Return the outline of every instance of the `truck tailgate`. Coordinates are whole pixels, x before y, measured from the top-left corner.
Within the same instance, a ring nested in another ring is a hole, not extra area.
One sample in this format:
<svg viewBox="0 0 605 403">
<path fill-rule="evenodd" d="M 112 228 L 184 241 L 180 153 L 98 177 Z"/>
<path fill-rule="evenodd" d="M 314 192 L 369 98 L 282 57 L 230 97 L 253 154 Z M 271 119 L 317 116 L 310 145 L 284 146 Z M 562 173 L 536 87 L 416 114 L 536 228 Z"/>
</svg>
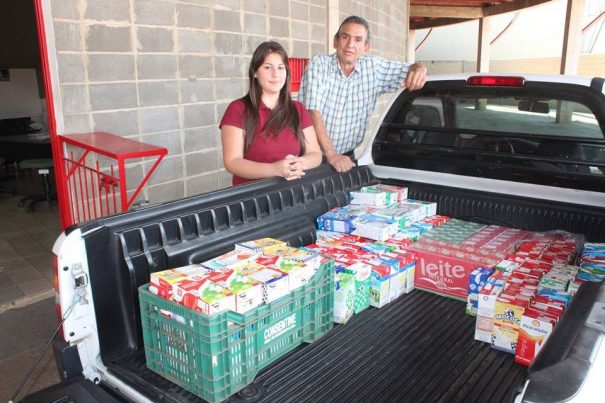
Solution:
<svg viewBox="0 0 605 403">
<path fill-rule="evenodd" d="M 370 308 L 355 317 L 346 325 L 338 325 L 315 343 L 303 345 L 258 373 L 254 386 L 263 390 L 258 399 L 244 400 L 269 402 L 280 401 L 338 402 L 347 401 L 429 401 L 470 402 L 474 401 L 511 402 L 515 389 L 523 384 L 527 371 L 525 367 L 514 363 L 512 355 L 490 349 L 489 345 L 473 340 L 475 318 L 465 314 L 465 303 L 416 290 L 381 309 Z M 144 387 L 151 400 L 181 401 L 185 400 L 198 401 L 196 397 L 148 370 L 144 365 L 144 357 L 141 350 L 134 358 L 124 359 L 112 366 L 112 371 L 130 382 Z M 245 401 L 232 396 L 231 401 Z M 155 391 L 147 390 L 153 384 Z"/>
</svg>

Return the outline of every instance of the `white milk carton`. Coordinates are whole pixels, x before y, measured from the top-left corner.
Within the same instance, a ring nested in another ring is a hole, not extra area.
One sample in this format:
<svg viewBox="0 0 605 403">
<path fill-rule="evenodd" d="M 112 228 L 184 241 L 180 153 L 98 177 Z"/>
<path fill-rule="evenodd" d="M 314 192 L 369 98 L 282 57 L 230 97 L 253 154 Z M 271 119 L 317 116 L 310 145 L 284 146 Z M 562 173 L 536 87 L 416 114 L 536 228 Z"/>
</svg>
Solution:
<svg viewBox="0 0 605 403">
<path fill-rule="evenodd" d="M 239 275 L 233 270 L 225 270 L 227 271 L 220 272 L 210 275 L 210 280 L 225 288 L 235 295 L 235 310 L 240 313 L 244 313 L 257 307 L 262 304 L 262 286 L 259 282 L 247 277 Z"/>
<path fill-rule="evenodd" d="M 253 253 L 273 254 L 275 251 L 283 249 L 289 246 L 283 241 L 271 238 L 262 238 L 245 242 L 235 243 L 235 250 L 244 252 Z"/>
<path fill-rule="evenodd" d="M 354 312 L 355 292 L 355 278 L 353 274 L 340 272 L 335 274 L 335 288 L 334 301 L 333 322 L 344 324 L 352 317 Z"/>
<path fill-rule="evenodd" d="M 383 206 L 387 204 L 387 193 L 383 191 L 373 188 L 367 187 L 359 191 L 350 191 L 350 203 L 353 204 L 364 205 L 379 206 Z"/>
<path fill-rule="evenodd" d="M 361 262 L 357 262 L 345 268 L 343 272 L 353 274 L 355 278 L 355 290 L 354 313 L 357 314 L 369 307 L 370 303 L 370 295 L 371 277 L 372 269 L 370 265 Z"/>
<path fill-rule="evenodd" d="M 380 308 L 387 304 L 391 301 L 390 292 L 390 282 L 392 275 L 390 266 L 380 261 L 371 261 L 367 262 L 372 266 L 370 296 L 370 305 L 375 307 Z"/>
<path fill-rule="evenodd" d="M 290 292 L 288 275 L 282 271 L 272 268 L 265 267 L 256 271 L 246 274 L 248 278 L 258 281 L 262 284 L 263 296 L 263 303 L 269 303 L 278 299 L 286 295 Z"/>
<path fill-rule="evenodd" d="M 394 235 L 398 230 L 398 223 L 391 220 L 376 216 L 366 215 L 365 216 L 361 216 L 354 219 L 352 224 L 354 228 L 351 232 L 352 234 L 368 238 L 379 241 L 384 241 Z"/>
<path fill-rule="evenodd" d="M 238 250 L 233 250 L 217 257 L 209 260 L 202 263 L 202 266 L 216 271 L 220 271 L 226 268 L 230 268 L 233 269 L 239 266 L 244 265 L 250 262 L 258 256 L 259 252 L 246 251 Z"/>
<path fill-rule="evenodd" d="M 501 284 L 487 283 L 482 289 L 479 294 L 474 339 L 480 341 L 490 343 L 492 335 L 496 302 L 503 289 L 503 285 Z"/>
<path fill-rule="evenodd" d="M 415 280 L 415 260 L 404 267 L 404 269 L 406 272 L 406 284 L 405 293 L 409 293 L 413 291 L 415 287 L 414 278 Z"/>
</svg>

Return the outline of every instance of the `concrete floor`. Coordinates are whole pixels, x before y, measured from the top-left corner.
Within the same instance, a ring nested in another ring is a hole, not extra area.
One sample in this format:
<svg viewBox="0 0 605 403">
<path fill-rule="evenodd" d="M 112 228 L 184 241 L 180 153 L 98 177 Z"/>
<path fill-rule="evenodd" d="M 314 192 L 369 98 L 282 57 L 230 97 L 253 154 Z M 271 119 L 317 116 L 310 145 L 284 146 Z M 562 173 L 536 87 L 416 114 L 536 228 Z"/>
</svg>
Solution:
<svg viewBox="0 0 605 403">
<path fill-rule="evenodd" d="M 57 327 L 57 321 L 54 306 L 54 298 L 48 298 L 38 302 L 30 304 L 25 307 L 12 309 L 0 314 L 0 364 L 0 402 L 6 402 L 12 397 Z M 52 352 L 52 347 L 50 347 L 19 394 L 17 400 L 60 381 Z"/>
<path fill-rule="evenodd" d="M 53 295 L 53 280 L 51 260 L 52 247 L 61 231 L 57 204 L 44 202 L 37 204 L 32 212 L 27 212 L 25 208 L 18 206 L 19 200 L 25 195 L 39 192 L 42 187 L 39 175 L 21 175 L 21 180 L 18 184 L 15 180 L 3 180 L 0 184 L 17 190 L 17 194 L 13 196 L 5 193 L 0 193 L 0 313 L 14 307 L 23 306 L 27 304 Z"/>
<path fill-rule="evenodd" d="M 30 213 L 17 205 L 22 196 L 40 192 L 42 188 L 40 176 L 34 173 L 22 173 L 19 183 L 13 178 L 0 180 L 0 185 L 14 189 L 19 193 L 13 196 L 0 192 L 0 402 L 5 402 L 10 399 L 25 376 L 52 335 L 58 323 L 55 312 L 51 255 L 52 246 L 61 231 L 57 204 L 40 203 Z M 58 382 L 59 379 L 51 349 L 47 352 L 19 395 L 20 398 Z"/>
</svg>

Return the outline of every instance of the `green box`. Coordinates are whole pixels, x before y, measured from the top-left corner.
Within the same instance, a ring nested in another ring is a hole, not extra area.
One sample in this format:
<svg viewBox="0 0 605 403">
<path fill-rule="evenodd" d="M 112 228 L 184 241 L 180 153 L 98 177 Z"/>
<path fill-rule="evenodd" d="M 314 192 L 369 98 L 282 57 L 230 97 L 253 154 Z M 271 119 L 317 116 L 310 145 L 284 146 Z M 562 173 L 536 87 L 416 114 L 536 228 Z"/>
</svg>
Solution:
<svg viewBox="0 0 605 403">
<path fill-rule="evenodd" d="M 334 308 L 334 323 L 346 324 L 348 320 L 352 317 L 354 312 L 355 292 L 355 278 L 353 274 L 341 272 L 335 273 L 335 285 Z"/>
<path fill-rule="evenodd" d="M 370 266 L 365 263 L 359 262 L 344 268 L 344 272 L 352 274 L 355 276 L 355 290 L 354 313 L 358 314 L 370 306 L 370 297 L 371 275 L 372 271 Z"/>
<path fill-rule="evenodd" d="M 175 302 L 163 299 L 149 292 L 147 284 L 138 288 L 147 367 L 187 390 L 211 402 L 222 401 L 252 382 L 260 370 L 304 342 L 309 343 L 315 341 L 332 328 L 334 296 L 334 271 L 332 259 L 323 263 L 310 281 L 283 297 L 242 314 L 230 310 L 209 316 L 191 310 Z"/>
</svg>

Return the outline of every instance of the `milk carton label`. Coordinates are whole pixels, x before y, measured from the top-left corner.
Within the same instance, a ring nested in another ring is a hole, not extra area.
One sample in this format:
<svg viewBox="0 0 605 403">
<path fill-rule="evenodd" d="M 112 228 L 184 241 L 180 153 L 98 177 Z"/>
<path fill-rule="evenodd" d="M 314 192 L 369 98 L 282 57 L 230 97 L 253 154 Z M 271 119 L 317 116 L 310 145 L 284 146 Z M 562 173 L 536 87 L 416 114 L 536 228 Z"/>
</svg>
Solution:
<svg viewBox="0 0 605 403">
<path fill-rule="evenodd" d="M 234 294 L 223 287 L 209 280 L 209 278 L 205 278 L 200 280 L 186 280 L 178 284 L 175 289 L 174 297 L 176 301 L 189 308 L 194 309 L 207 315 L 212 315 L 227 310 L 236 310 L 236 303 Z"/>
<path fill-rule="evenodd" d="M 202 263 L 203 266 L 213 270 L 221 270 L 225 268 L 234 268 L 238 266 L 244 265 L 250 262 L 258 256 L 258 252 L 253 252 L 237 250 L 234 250 L 229 252 L 215 258 Z"/>
<path fill-rule="evenodd" d="M 387 202 L 387 193 L 379 190 L 375 189 L 366 188 L 365 191 L 354 191 L 350 192 L 350 200 L 351 204 L 356 204 L 378 206 L 384 206 Z"/>
<path fill-rule="evenodd" d="M 477 304 L 477 314 L 474 339 L 479 341 L 491 343 L 492 337 L 496 301 L 503 288 L 503 284 L 497 284 L 488 283 L 481 291 L 479 294 Z"/>
<path fill-rule="evenodd" d="M 501 295 L 496 302 L 494 320 L 494 324 L 491 344 L 493 348 L 514 354 L 516 350 L 519 326 L 523 314 L 525 310 L 524 302 L 519 300 L 511 300 Z"/>
<path fill-rule="evenodd" d="M 263 238 L 255 240 L 248 241 L 235 244 L 235 250 L 244 252 L 253 253 L 257 253 L 272 254 L 276 251 L 287 247 L 287 244 L 284 242 L 276 239 L 270 238 Z"/>
<path fill-rule="evenodd" d="M 228 271 L 215 274 L 210 276 L 210 280 L 230 291 L 235 295 L 236 309 L 237 312 L 244 313 L 259 306 L 262 302 L 262 285 L 259 283 L 249 278 L 238 274 L 232 270 L 228 270 Z"/>
<path fill-rule="evenodd" d="M 371 275 L 372 269 L 368 264 L 362 263 L 356 263 L 350 266 L 349 266 L 344 269 L 345 273 L 350 273 L 354 275 L 355 279 L 355 293 L 354 312 L 357 314 L 370 306 L 370 297 Z"/>
<path fill-rule="evenodd" d="M 406 276 L 406 284 L 405 293 L 409 293 L 414 290 L 415 286 L 415 278 L 416 264 L 417 263 L 413 262 L 405 266 Z"/>
<path fill-rule="evenodd" d="M 440 255 L 422 251 L 414 250 L 418 258 L 418 266 L 415 273 L 415 284 L 417 288 L 456 298 L 461 300 L 466 301 L 469 274 L 476 267 L 475 263 L 464 261 L 451 256 L 449 257 L 444 257 Z"/>
<path fill-rule="evenodd" d="M 538 314 L 523 315 L 521 320 L 517 345 L 515 355 L 515 362 L 519 363 L 523 365 L 529 366 L 552 332 L 555 322 L 552 318 L 542 317 Z"/>
<path fill-rule="evenodd" d="M 257 271 L 247 274 L 248 277 L 260 282 L 262 285 L 263 302 L 269 303 L 280 298 L 289 293 L 290 292 L 288 275 L 285 273 L 275 269 L 268 268 L 264 268 Z"/>
<path fill-rule="evenodd" d="M 370 305 L 375 307 L 380 308 L 387 304 L 391 301 L 390 292 L 390 285 L 391 275 L 384 272 L 379 271 L 372 269 L 371 279 L 370 298 Z"/>
<path fill-rule="evenodd" d="M 171 269 L 158 272 L 151 273 L 149 291 L 158 296 L 165 299 L 173 299 L 174 289 L 177 284 L 187 279 L 186 276 Z"/>
<path fill-rule="evenodd" d="M 334 322 L 344 324 L 352 317 L 354 312 L 355 292 L 355 280 L 353 274 L 345 273 L 336 273 L 335 278 L 335 286 L 334 303 L 333 320 Z"/>
</svg>

